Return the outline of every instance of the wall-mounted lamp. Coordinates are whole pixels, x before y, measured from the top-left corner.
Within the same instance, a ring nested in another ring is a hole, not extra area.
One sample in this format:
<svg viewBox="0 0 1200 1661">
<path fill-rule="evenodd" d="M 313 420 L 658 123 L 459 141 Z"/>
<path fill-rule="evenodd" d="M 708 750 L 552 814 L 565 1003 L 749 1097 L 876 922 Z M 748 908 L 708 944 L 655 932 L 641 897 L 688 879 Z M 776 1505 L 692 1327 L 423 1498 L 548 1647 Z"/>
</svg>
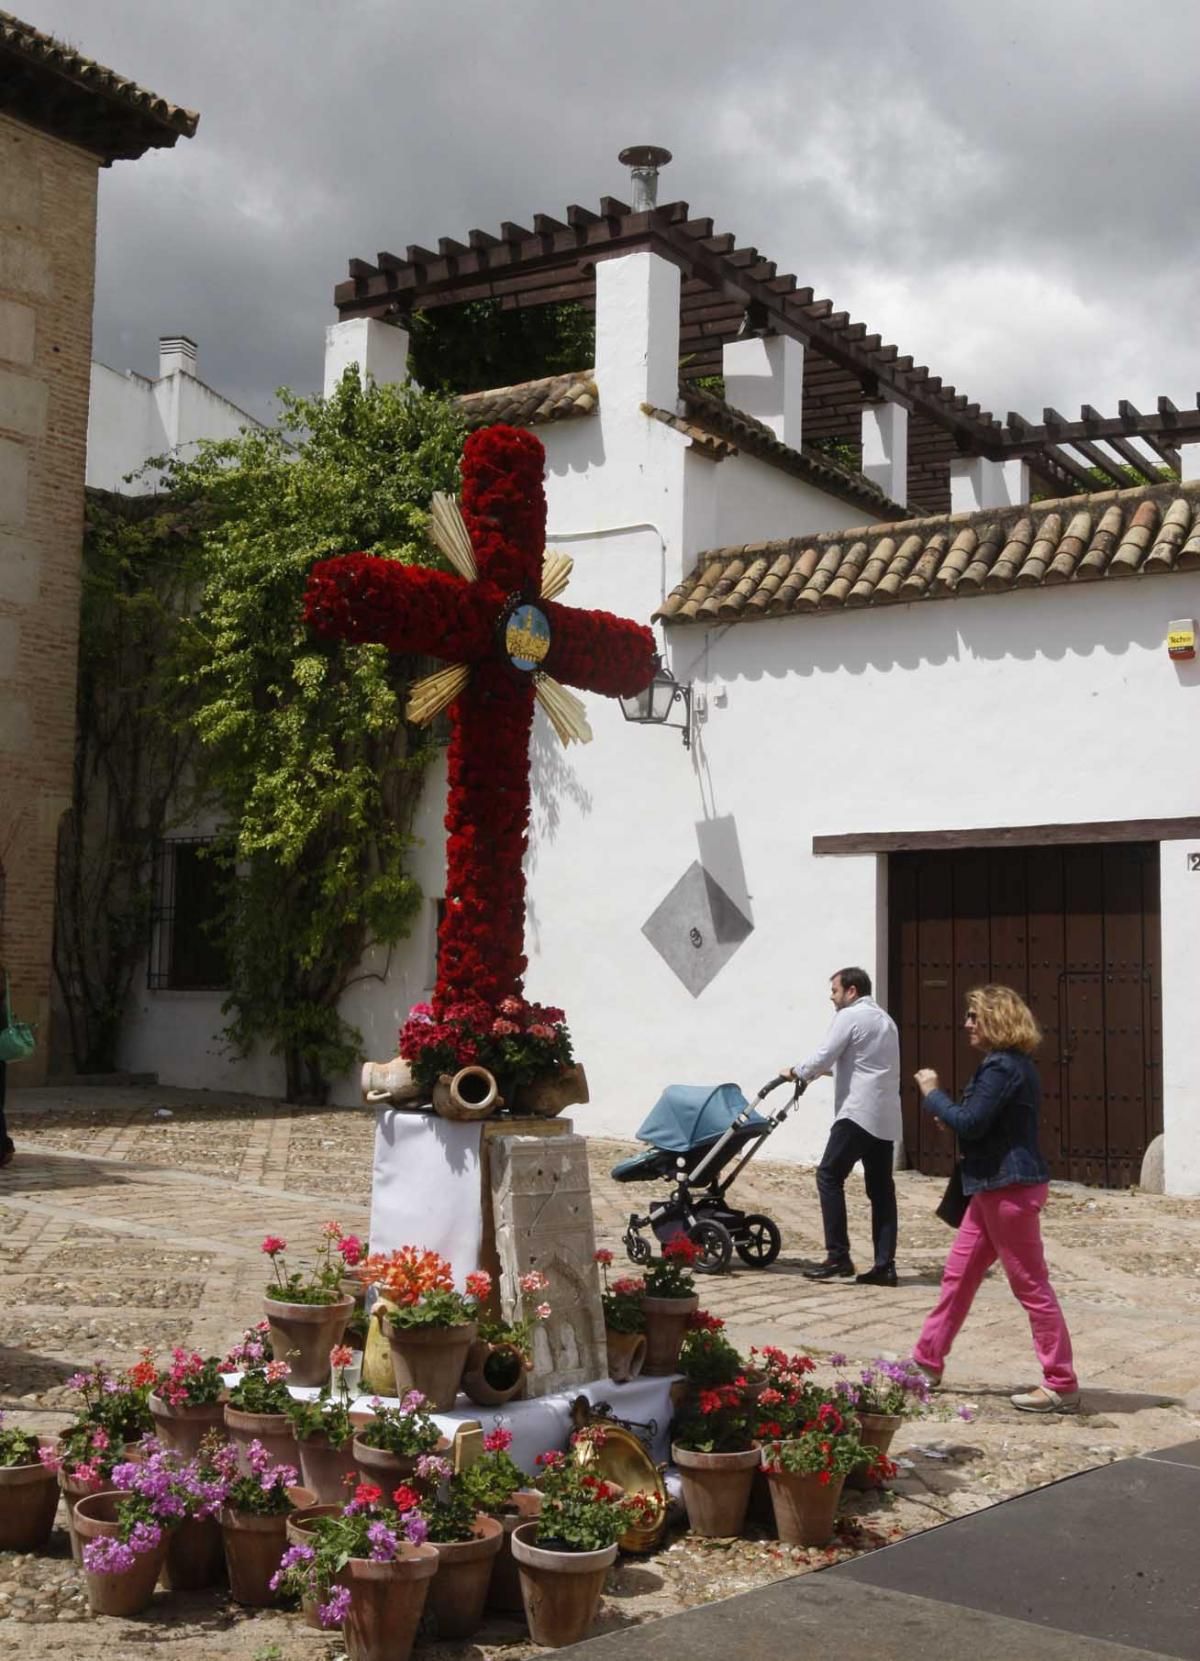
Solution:
<svg viewBox="0 0 1200 1661">
<path fill-rule="evenodd" d="M 623 717 L 630 722 L 671 727 L 681 731 L 685 749 L 690 749 L 690 733 L 692 710 L 692 688 L 677 681 L 669 669 L 660 660 L 651 683 L 639 693 L 619 699 Z M 672 711 L 679 701 L 683 706 L 683 722 L 669 719 Z"/>
</svg>

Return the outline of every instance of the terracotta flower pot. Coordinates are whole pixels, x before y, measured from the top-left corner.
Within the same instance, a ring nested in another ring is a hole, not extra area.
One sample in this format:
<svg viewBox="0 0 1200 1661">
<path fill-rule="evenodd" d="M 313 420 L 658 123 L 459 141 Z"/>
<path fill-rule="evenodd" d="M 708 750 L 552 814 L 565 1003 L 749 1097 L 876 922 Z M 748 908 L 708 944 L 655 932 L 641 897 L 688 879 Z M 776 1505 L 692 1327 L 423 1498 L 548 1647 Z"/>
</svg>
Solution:
<svg viewBox="0 0 1200 1661">
<path fill-rule="evenodd" d="M 0 1467 L 0 1550 L 31 1552 L 45 1548 L 52 1530 L 59 1496 L 58 1472 L 36 1460 L 28 1464 Z M 42 1441 L 40 1445 L 50 1447 L 50 1443 Z"/>
<path fill-rule="evenodd" d="M 705 1453 L 672 1446 L 672 1456 L 680 1472 L 684 1499 L 691 1531 L 705 1537 L 730 1538 L 740 1534 L 746 1519 L 755 1472 L 761 1461 L 758 1446 L 739 1452 Z"/>
<path fill-rule="evenodd" d="M 396 1393 L 401 1399 L 411 1390 L 418 1390 L 426 1397 L 430 1411 L 441 1412 L 453 1410 L 460 1386 L 467 1355 L 476 1337 L 476 1326 L 473 1321 L 450 1327 L 389 1328 L 387 1334 L 391 1353 Z"/>
<path fill-rule="evenodd" d="M 638 1332 L 619 1332 L 606 1327 L 606 1347 L 609 1378 L 616 1383 L 628 1382 L 640 1375 L 645 1366 L 647 1343 L 645 1334 Z"/>
<path fill-rule="evenodd" d="M 617 1555 L 617 1544 L 592 1552 L 553 1551 L 535 1544 L 536 1522 L 520 1524 L 512 1534 L 511 1549 L 519 1571 L 527 1622 L 533 1643 L 554 1649 L 581 1641 L 587 1635 L 598 1610 L 607 1572 Z"/>
<path fill-rule="evenodd" d="M 285 1518 L 286 1528 L 285 1532 L 287 1544 L 308 1544 L 313 1522 L 319 1518 L 341 1515 L 342 1505 L 333 1503 L 319 1503 L 294 1511 Z M 316 1630 L 323 1630 L 318 1611 L 319 1607 L 317 1600 L 306 1595 L 301 1597 L 301 1611 L 304 1624 Z"/>
<path fill-rule="evenodd" d="M 562 1113 L 568 1106 L 587 1103 L 591 1099 L 584 1068 L 577 1063 L 541 1075 L 520 1086 L 516 1093 L 515 1112 L 544 1117 L 553 1117 Z"/>
<path fill-rule="evenodd" d="M 462 1390 L 474 1404 L 489 1406 L 500 1405 L 523 1396 L 529 1364 L 521 1351 L 512 1344 L 491 1344 L 477 1338 L 468 1351 L 461 1382 Z M 505 1368 L 514 1375 L 507 1385 L 495 1383 L 489 1376 Z"/>
<path fill-rule="evenodd" d="M 338 1583 L 347 1587 L 351 1595 L 350 1609 L 341 1627 L 349 1661 L 408 1661 L 432 1578 L 438 1570 L 438 1553 L 432 1546 L 404 1546 L 401 1557 L 385 1564 L 352 1557 L 338 1576 Z"/>
<path fill-rule="evenodd" d="M 136 1555 L 133 1566 L 124 1573 L 96 1573 L 85 1569 L 85 1583 L 90 1608 L 95 1615 L 128 1616 L 140 1613 L 151 1601 L 167 1550 L 166 1531 L 156 1547 Z M 117 1536 L 121 1530 L 116 1518 L 117 1505 L 131 1495 L 115 1490 L 87 1495 L 75 1502 L 74 1523 L 82 1544 L 100 1538 Z"/>
<path fill-rule="evenodd" d="M 353 1438 L 352 1449 L 354 1462 L 365 1481 L 377 1484 L 388 1494 L 400 1483 L 414 1475 L 417 1459 L 421 1456 L 396 1454 L 384 1449 L 372 1447 L 363 1442 L 360 1433 Z M 438 1442 L 434 1451 L 438 1454 L 446 1454 L 451 1444 L 443 1436 Z"/>
<path fill-rule="evenodd" d="M 481 1513 L 475 1519 L 475 1538 L 466 1541 L 433 1543 L 438 1556 L 438 1571 L 430 1587 L 429 1601 L 438 1640 L 471 1637 L 482 1623 L 494 1561 L 506 1538 L 500 1521 Z"/>
<path fill-rule="evenodd" d="M 69 1536 L 73 1560 L 78 1564 L 82 1562 L 82 1541 L 76 1529 L 74 1509 L 76 1503 L 82 1498 L 115 1492 L 115 1487 L 110 1478 L 105 1478 L 99 1486 L 86 1484 L 60 1470 L 58 1477 L 59 1486 L 66 1502 Z"/>
<path fill-rule="evenodd" d="M 844 1476 L 834 1476 L 825 1484 L 817 1473 L 795 1474 L 784 1471 L 776 1472 L 768 1470 L 767 1475 L 775 1517 L 777 1534 L 781 1543 L 806 1546 L 824 1546 L 832 1539 L 838 1507 L 845 1482 Z"/>
<path fill-rule="evenodd" d="M 329 1352 L 341 1340 L 354 1306 L 352 1298 L 340 1297 L 334 1302 L 323 1304 L 294 1303 L 264 1296 L 263 1308 L 269 1325 L 271 1345 L 276 1358 L 285 1360 L 290 1368 L 290 1383 L 299 1386 L 320 1386 L 328 1381 L 330 1371 Z"/>
<path fill-rule="evenodd" d="M 162 1444 L 178 1452 L 186 1459 L 194 1458 L 198 1451 L 203 1437 L 213 1431 L 223 1432 L 225 1396 L 223 1392 L 219 1401 L 202 1405 L 174 1407 L 154 1393 L 149 1396 L 149 1407 L 155 1422 L 155 1435 Z"/>
<path fill-rule="evenodd" d="M 646 1356 L 642 1371 L 645 1376 L 665 1376 L 677 1372 L 680 1350 L 690 1315 L 700 1306 L 698 1293 L 681 1298 L 643 1296 L 642 1306 L 645 1317 Z"/>
<path fill-rule="evenodd" d="M 502 1543 L 492 1562 L 492 1571 L 486 1603 L 488 1611 L 523 1615 L 524 1607 L 518 1566 L 512 1554 L 511 1539 L 516 1528 L 540 1515 L 543 1497 L 537 1489 L 516 1490 L 509 1503 L 514 1509 L 502 1513 L 496 1520 L 500 1522 L 503 1533 Z"/>
<path fill-rule="evenodd" d="M 875 1449 L 875 1456 L 887 1456 L 895 1436 L 903 1421 L 903 1414 L 876 1414 L 859 1412 L 858 1416 L 861 1424 L 861 1440 L 864 1445 Z M 855 1466 L 846 1478 L 846 1486 L 856 1489 L 874 1489 L 882 1486 L 882 1482 L 868 1474 L 874 1459 L 864 1460 Z"/>
<path fill-rule="evenodd" d="M 250 1443 L 256 1440 L 262 1444 L 274 1463 L 297 1467 L 299 1458 L 298 1449 L 291 1421 L 286 1413 L 256 1413 L 243 1410 L 226 1403 L 223 1410 L 225 1424 L 230 1440 L 239 1446 L 239 1468 L 242 1474 L 250 1474 L 250 1467 L 246 1455 Z"/>
<path fill-rule="evenodd" d="M 277 1569 L 286 1545 L 287 1513 L 262 1515 L 226 1508 L 219 1514 L 232 1599 L 239 1604 L 257 1607 L 271 1606 L 279 1602 L 279 1595 L 270 1588 L 269 1581 Z M 308 1508 L 315 1503 L 315 1497 L 309 1489 L 294 1487 L 287 1490 L 294 1509 Z"/>
<path fill-rule="evenodd" d="M 186 1518 L 170 1531 L 159 1581 L 165 1589 L 176 1591 L 195 1591 L 221 1585 L 227 1577 L 223 1537 L 219 1518 Z"/>
<path fill-rule="evenodd" d="M 317 1431 L 307 1437 L 297 1439 L 300 1472 L 303 1485 L 315 1493 L 319 1503 L 340 1501 L 344 1504 L 348 1496 L 345 1478 L 349 1476 L 359 1480 L 359 1469 L 356 1462 L 352 1437 L 340 1447 L 334 1447 L 325 1431 Z"/>
</svg>

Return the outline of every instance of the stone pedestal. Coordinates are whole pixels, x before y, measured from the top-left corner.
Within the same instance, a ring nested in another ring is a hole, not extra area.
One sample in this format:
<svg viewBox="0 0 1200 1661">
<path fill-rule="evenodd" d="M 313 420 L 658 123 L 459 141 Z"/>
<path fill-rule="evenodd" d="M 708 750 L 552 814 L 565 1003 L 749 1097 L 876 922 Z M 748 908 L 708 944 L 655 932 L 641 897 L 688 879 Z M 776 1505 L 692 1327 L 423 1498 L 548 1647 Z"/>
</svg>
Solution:
<svg viewBox="0 0 1200 1661">
<path fill-rule="evenodd" d="M 499 1263 L 501 1306 L 509 1317 L 520 1309 L 519 1277 L 533 1269 L 546 1273 L 551 1284 L 545 1295 L 554 1313 L 535 1327 L 532 1368 L 527 1393 L 535 1397 L 579 1386 L 607 1375 L 604 1322 L 598 1273 L 594 1259 L 595 1237 L 585 1138 L 574 1135 L 563 1121 L 540 1121 L 536 1136 L 518 1134 L 515 1121 L 500 1122 L 486 1144 L 492 1218 L 485 1212 L 484 1243 L 494 1240 Z"/>
</svg>

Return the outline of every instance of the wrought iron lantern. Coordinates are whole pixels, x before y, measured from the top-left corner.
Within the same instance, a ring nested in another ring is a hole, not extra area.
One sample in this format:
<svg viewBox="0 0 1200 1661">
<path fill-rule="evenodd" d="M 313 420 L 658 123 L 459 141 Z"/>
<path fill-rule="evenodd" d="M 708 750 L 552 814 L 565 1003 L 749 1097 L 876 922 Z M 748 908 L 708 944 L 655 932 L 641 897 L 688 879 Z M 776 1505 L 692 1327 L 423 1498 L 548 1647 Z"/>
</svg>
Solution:
<svg viewBox="0 0 1200 1661">
<path fill-rule="evenodd" d="M 623 716 L 629 722 L 670 727 L 681 731 L 685 749 L 690 749 L 690 735 L 692 704 L 692 690 L 690 684 L 685 685 L 678 682 L 670 670 L 660 659 L 651 683 L 639 693 L 619 699 Z M 670 719 L 677 704 L 682 704 L 682 721 Z"/>
</svg>

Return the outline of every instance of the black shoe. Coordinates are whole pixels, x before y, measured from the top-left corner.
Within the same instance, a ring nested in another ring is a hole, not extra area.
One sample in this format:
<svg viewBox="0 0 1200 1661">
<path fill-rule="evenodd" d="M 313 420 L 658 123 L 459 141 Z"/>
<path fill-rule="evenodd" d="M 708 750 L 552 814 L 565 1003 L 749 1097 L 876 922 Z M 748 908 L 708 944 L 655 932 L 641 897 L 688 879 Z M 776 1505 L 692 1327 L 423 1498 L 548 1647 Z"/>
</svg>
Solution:
<svg viewBox="0 0 1200 1661">
<path fill-rule="evenodd" d="M 898 1284 L 897 1274 L 894 1265 L 889 1264 L 884 1266 L 875 1266 L 870 1270 L 856 1276 L 856 1283 L 862 1285 L 884 1286 L 895 1288 Z"/>
<path fill-rule="evenodd" d="M 813 1268 L 804 1271 L 805 1277 L 815 1281 L 827 1281 L 839 1278 L 852 1278 L 855 1274 L 854 1265 L 850 1259 L 829 1260 Z"/>
</svg>

